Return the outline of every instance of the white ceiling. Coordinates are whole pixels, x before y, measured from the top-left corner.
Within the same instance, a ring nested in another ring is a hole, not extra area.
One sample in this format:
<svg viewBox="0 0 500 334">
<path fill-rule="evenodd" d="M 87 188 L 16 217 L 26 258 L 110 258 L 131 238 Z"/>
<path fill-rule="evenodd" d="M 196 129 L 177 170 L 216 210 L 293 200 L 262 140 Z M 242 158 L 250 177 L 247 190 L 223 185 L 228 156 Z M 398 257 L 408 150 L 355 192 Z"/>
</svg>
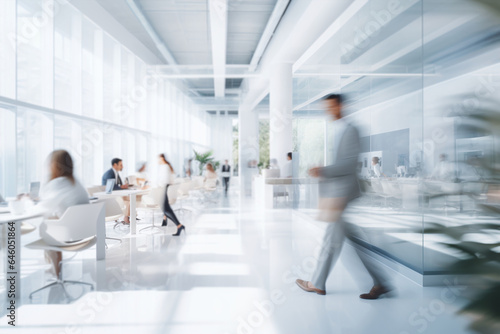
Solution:
<svg viewBox="0 0 500 334">
<path fill-rule="evenodd" d="M 213 65 L 210 25 L 209 0 L 134 0 L 144 15 L 175 60 L 178 65 Z M 227 35 L 226 64 L 249 64 L 277 1 L 278 0 L 228 0 L 227 13 Z M 98 0 L 96 1 L 132 34 L 160 59 L 164 58 L 147 32 L 127 4 L 126 0 Z M 204 96 L 213 96 L 214 85 L 213 80 L 205 79 L 192 79 L 186 81 L 193 94 L 197 92 Z M 238 89 L 242 79 L 226 79 L 226 89 Z"/>
</svg>

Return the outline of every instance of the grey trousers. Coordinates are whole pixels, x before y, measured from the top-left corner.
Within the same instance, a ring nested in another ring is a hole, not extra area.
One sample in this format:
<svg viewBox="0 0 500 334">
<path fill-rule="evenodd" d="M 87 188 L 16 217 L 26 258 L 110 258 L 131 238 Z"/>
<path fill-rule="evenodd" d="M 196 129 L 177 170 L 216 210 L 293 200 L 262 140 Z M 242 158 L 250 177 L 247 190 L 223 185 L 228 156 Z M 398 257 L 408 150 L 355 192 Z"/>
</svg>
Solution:
<svg viewBox="0 0 500 334">
<path fill-rule="evenodd" d="M 326 290 L 325 284 L 328 277 L 340 255 L 345 238 L 358 238 L 365 241 L 368 241 L 366 234 L 357 226 L 345 222 L 341 216 L 340 221 L 333 223 L 329 223 L 324 236 L 319 258 L 317 266 L 312 277 L 311 282 L 317 289 Z M 380 263 L 360 250 L 356 249 L 357 254 L 373 280 L 373 285 L 391 286 L 390 277 L 382 267 Z"/>
</svg>

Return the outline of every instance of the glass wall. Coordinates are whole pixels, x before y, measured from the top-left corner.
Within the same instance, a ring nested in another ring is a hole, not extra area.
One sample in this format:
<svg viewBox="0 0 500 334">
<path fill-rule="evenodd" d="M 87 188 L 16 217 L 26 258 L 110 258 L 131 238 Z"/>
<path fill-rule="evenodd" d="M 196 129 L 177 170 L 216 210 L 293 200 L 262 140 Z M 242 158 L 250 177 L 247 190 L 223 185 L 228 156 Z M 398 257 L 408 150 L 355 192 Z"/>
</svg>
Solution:
<svg viewBox="0 0 500 334">
<path fill-rule="evenodd" d="M 498 163 L 498 133 L 493 131 L 499 103 L 500 43 L 498 39 L 498 19 L 480 1 L 388 0 L 370 0 L 356 12 L 344 13 L 345 24 L 312 56 L 295 72 L 294 91 L 295 140 L 301 144 L 295 147 L 299 152 L 301 173 L 314 164 L 323 164 L 316 150 L 304 150 L 302 146 L 312 144 L 322 150 L 321 138 L 326 138 L 324 164 L 330 163 L 335 145 L 335 135 L 332 121 L 319 114 L 323 109 L 320 99 L 329 93 L 342 93 L 347 98 L 343 105 L 345 119 L 359 129 L 361 148 L 357 171 L 364 196 L 352 205 L 346 215 L 349 221 L 364 228 L 366 237 L 358 242 L 375 246 L 377 251 L 396 260 L 421 273 L 432 274 L 441 273 L 448 264 L 460 257 L 460 252 L 444 245 L 452 241 L 444 233 L 422 234 L 431 227 L 443 228 L 498 219 L 480 208 L 494 200 L 490 192 L 497 187 L 492 175 L 497 169 L 488 168 Z M 315 205 L 301 200 L 300 210 L 313 215 Z M 476 236 L 470 240 L 484 242 L 484 236 Z M 319 130 L 324 122 L 325 133 Z M 315 128 L 312 135 L 309 127 Z"/>
<path fill-rule="evenodd" d="M 54 4 L 52 0 L 17 0 L 17 32 L 15 36 L 17 41 L 17 99 L 26 102 L 46 107 L 53 107 L 54 85 L 54 15 L 46 9 Z"/>
<path fill-rule="evenodd" d="M 49 113 L 35 111 L 23 108 L 17 108 L 17 193 L 28 193 L 30 182 L 39 182 L 47 179 L 48 174 L 47 157 L 53 149 L 54 137 L 54 117 Z"/>
<path fill-rule="evenodd" d="M 0 74 L 0 95 L 10 98 L 15 98 L 16 92 L 16 88 L 15 84 L 16 78 L 16 50 L 17 46 L 16 41 L 16 4 L 15 0 L 6 0 L 0 2 L 0 45 L 3 45 L 0 49 Z"/>
<path fill-rule="evenodd" d="M 46 158 L 53 149 L 69 150 L 75 161 L 75 173 L 85 186 L 100 184 L 103 172 L 109 168 L 112 157 L 121 157 L 124 162 L 124 177 L 135 172 L 137 161 L 148 161 L 148 172 L 154 180 L 158 153 L 165 152 L 174 166 L 177 174 L 182 175 L 182 162 L 194 147 L 208 150 L 211 136 L 208 117 L 181 90 L 178 82 L 168 82 L 148 70 L 148 65 L 73 7 L 67 1 L 51 0 L 1 0 L 0 5 L 0 98 L 0 195 L 9 197 L 28 190 L 30 182 L 47 180 Z"/>
<path fill-rule="evenodd" d="M 0 195 L 5 197 L 16 193 L 16 178 L 11 176 L 16 175 L 16 115 L 15 110 L 0 108 Z"/>
</svg>

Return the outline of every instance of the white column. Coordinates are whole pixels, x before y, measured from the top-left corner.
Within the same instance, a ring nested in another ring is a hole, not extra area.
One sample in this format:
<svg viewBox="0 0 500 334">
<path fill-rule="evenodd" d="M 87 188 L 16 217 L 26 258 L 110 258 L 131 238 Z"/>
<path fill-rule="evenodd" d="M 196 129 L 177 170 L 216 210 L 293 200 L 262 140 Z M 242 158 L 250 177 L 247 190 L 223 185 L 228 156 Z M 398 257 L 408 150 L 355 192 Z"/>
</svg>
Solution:
<svg viewBox="0 0 500 334">
<path fill-rule="evenodd" d="M 293 101 L 292 89 L 293 85 L 293 75 L 291 63 L 274 64 L 270 79 L 270 158 L 278 160 L 280 168 L 286 163 L 286 154 L 292 151 L 293 147 L 292 115 Z"/>
<path fill-rule="evenodd" d="M 232 121 L 228 114 L 228 111 L 222 111 L 219 120 L 220 124 L 219 129 L 219 143 L 220 147 L 217 158 L 223 165 L 224 160 L 228 159 L 229 163 L 232 164 L 232 149 L 233 145 L 232 136 Z"/>
<path fill-rule="evenodd" d="M 251 162 L 255 160 L 258 164 L 259 156 L 259 130 L 258 113 L 244 106 L 240 106 L 238 115 L 239 121 L 239 171 L 241 192 L 242 196 L 251 195 L 252 177 L 258 173 L 258 168 L 250 168 Z"/>
<path fill-rule="evenodd" d="M 220 119 L 221 119 L 220 115 L 220 111 L 216 110 L 214 116 L 212 116 L 211 123 L 212 124 L 211 129 L 212 129 L 211 136 L 212 140 L 211 141 L 211 148 L 213 151 L 213 156 L 217 159 L 218 159 L 220 147 Z"/>
</svg>

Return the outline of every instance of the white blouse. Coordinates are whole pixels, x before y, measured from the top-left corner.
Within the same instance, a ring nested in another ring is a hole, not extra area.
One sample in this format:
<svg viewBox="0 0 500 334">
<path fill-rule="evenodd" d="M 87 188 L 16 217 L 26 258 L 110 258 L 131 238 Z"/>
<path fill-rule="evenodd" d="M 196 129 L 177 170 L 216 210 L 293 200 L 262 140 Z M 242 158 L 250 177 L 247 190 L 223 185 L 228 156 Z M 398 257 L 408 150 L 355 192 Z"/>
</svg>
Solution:
<svg viewBox="0 0 500 334">
<path fill-rule="evenodd" d="M 381 177 L 382 173 L 381 168 L 379 164 L 375 164 L 374 166 L 373 164 L 373 171 L 376 177 Z"/>
<path fill-rule="evenodd" d="M 47 217 L 62 217 L 67 208 L 71 206 L 89 203 L 89 196 L 87 192 L 76 178 L 74 184 L 66 177 L 58 177 L 50 181 L 41 188 L 40 195 L 41 200 L 38 206 L 45 212 Z"/>
<path fill-rule="evenodd" d="M 166 164 L 160 164 L 158 170 L 158 182 L 159 186 L 165 186 L 174 183 L 175 177 L 174 173 L 171 171 L 170 167 Z"/>
<path fill-rule="evenodd" d="M 218 177 L 216 172 L 211 172 L 213 171 L 206 170 L 205 177 L 208 179 L 217 179 Z"/>
</svg>

